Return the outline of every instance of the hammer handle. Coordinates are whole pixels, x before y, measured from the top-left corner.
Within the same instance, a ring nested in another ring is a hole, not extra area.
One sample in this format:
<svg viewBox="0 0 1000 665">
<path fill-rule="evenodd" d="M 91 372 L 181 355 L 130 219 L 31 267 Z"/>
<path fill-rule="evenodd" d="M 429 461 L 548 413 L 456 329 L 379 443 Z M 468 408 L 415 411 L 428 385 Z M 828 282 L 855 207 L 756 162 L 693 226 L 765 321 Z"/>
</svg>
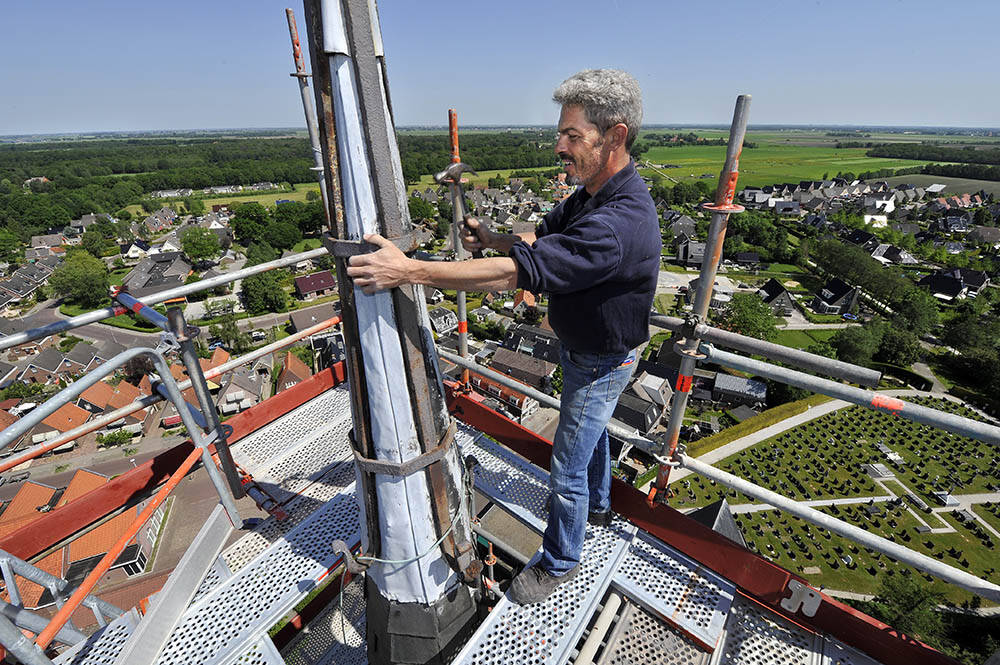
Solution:
<svg viewBox="0 0 1000 665">
<path fill-rule="evenodd" d="M 449 119 L 449 130 L 451 150 L 451 163 L 460 163 L 457 118 L 457 113 L 455 109 L 449 109 L 448 113 Z"/>
</svg>

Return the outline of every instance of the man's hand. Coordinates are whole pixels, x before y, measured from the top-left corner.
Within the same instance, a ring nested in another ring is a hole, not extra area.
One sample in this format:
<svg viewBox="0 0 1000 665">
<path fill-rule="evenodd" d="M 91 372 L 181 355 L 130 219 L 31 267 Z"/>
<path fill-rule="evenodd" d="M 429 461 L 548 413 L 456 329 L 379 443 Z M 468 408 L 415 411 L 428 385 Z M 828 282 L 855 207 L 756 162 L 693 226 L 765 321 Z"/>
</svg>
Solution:
<svg viewBox="0 0 1000 665">
<path fill-rule="evenodd" d="M 470 252 L 476 252 L 491 247 L 491 233 L 487 227 L 474 217 L 467 216 L 464 221 L 465 222 L 461 239 L 464 249 Z"/>
<path fill-rule="evenodd" d="M 411 259 L 407 258 L 400 249 L 387 239 L 378 234 L 364 235 L 364 240 L 381 248 L 374 252 L 350 257 L 347 273 L 353 280 L 355 285 L 362 289 L 365 294 L 371 295 L 377 292 L 411 282 L 410 278 L 412 274 Z"/>
</svg>

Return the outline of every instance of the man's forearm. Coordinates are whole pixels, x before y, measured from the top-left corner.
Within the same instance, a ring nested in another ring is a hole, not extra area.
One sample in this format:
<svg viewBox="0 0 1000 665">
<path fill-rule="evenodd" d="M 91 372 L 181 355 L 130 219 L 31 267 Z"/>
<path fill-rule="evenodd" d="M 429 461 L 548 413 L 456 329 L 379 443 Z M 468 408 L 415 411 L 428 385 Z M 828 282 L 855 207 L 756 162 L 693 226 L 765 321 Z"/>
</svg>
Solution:
<svg viewBox="0 0 1000 665">
<path fill-rule="evenodd" d="M 456 262 L 440 262 L 412 260 L 411 282 L 446 289 L 472 291 L 504 291 L 516 288 L 517 282 L 517 269 L 515 261 L 508 257 L 490 257 Z"/>
<path fill-rule="evenodd" d="M 512 234 L 491 232 L 490 237 L 489 247 L 498 251 L 508 254 L 513 246 L 518 240 L 522 240 L 530 245 L 534 243 L 536 239 L 536 235 L 532 232 L 528 232 L 517 234 Z"/>
</svg>

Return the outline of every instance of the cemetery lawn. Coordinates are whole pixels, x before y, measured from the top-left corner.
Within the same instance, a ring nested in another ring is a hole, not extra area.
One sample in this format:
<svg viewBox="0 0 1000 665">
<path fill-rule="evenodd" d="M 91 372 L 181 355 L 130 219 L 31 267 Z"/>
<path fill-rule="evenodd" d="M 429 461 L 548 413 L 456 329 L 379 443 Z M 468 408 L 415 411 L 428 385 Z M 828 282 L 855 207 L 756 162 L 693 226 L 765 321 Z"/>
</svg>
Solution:
<svg viewBox="0 0 1000 665">
<path fill-rule="evenodd" d="M 988 492 L 1000 483 L 1000 459 L 988 444 L 857 406 L 833 412 L 745 449 L 717 463 L 717 467 L 797 500 L 887 496 L 887 488 L 871 479 L 861 465 L 880 462 L 895 474 L 896 480 L 881 481 L 899 498 L 910 492 L 931 507 L 940 506 L 931 493 L 940 489 L 957 495 Z M 878 588 L 880 575 L 903 574 L 907 567 L 798 519 L 770 509 L 741 513 L 735 515 L 751 549 L 808 578 L 816 586 L 871 594 Z M 877 503 L 883 515 L 868 515 L 868 502 L 819 508 L 825 512 L 993 582 L 1000 583 L 994 537 L 977 523 L 961 523 L 956 513 L 929 513 L 901 499 Z M 759 502 L 693 475 L 671 484 L 676 495 L 671 504 L 681 510 L 704 505 L 725 497 L 732 507 Z M 975 418 L 974 414 L 959 403 L 934 398 L 911 395 L 908 401 Z M 1000 532 L 1000 503 L 975 504 L 973 510 Z M 971 598 L 969 593 L 935 580 L 930 586 L 943 592 L 950 601 L 958 603 Z M 874 446 L 883 443 L 903 458 L 904 465 L 893 464 Z M 951 526 L 953 533 L 917 533 L 922 521 L 934 528 Z M 804 574 L 804 567 L 819 567 L 820 574 Z"/>
</svg>

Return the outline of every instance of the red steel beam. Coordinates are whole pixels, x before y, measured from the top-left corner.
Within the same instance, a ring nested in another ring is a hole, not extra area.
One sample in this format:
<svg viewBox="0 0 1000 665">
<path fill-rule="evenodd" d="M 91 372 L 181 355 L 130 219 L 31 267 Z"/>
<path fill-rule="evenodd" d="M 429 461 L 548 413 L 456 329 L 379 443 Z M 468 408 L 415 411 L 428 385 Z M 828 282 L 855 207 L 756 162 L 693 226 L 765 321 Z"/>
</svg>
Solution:
<svg viewBox="0 0 1000 665">
<path fill-rule="evenodd" d="M 639 490 L 618 479 L 612 479 L 612 509 L 637 526 L 729 580 L 755 601 L 796 624 L 817 632 L 831 635 L 887 665 L 911 665 L 915 663 L 939 665 L 957 665 L 957 661 L 867 615 L 820 592 L 821 604 L 813 617 L 788 612 L 779 604 L 788 595 L 787 584 L 794 579 L 813 589 L 808 581 L 753 553 L 670 507 L 659 503 L 650 504 Z M 489 435 L 543 469 L 549 469 L 551 460 L 551 442 L 486 407 L 478 396 L 462 392 L 457 383 L 447 382 L 447 397 L 450 410 L 468 424 Z"/>
<path fill-rule="evenodd" d="M 22 559 L 29 559 L 68 538 L 81 529 L 140 497 L 144 497 L 168 479 L 194 448 L 189 440 L 161 453 L 152 459 L 116 477 L 107 483 L 60 507 L 0 539 L 0 548 Z M 233 443 L 301 405 L 310 399 L 345 380 L 343 363 L 339 363 L 227 420 L 225 424 L 234 428 L 229 440 Z"/>
</svg>

